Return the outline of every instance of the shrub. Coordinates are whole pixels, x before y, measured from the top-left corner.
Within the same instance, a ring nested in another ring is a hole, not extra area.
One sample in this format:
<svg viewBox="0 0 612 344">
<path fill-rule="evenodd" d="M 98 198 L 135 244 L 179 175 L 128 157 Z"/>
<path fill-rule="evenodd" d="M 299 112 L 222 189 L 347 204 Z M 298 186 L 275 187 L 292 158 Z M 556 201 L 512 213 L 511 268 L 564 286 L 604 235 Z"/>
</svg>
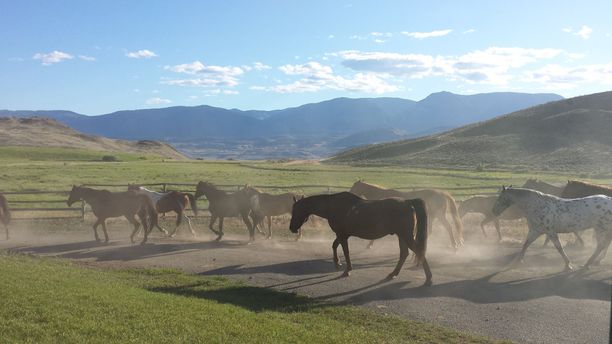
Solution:
<svg viewBox="0 0 612 344">
<path fill-rule="evenodd" d="M 105 162 L 114 162 L 118 161 L 117 157 L 112 155 L 104 155 L 101 160 Z"/>
</svg>

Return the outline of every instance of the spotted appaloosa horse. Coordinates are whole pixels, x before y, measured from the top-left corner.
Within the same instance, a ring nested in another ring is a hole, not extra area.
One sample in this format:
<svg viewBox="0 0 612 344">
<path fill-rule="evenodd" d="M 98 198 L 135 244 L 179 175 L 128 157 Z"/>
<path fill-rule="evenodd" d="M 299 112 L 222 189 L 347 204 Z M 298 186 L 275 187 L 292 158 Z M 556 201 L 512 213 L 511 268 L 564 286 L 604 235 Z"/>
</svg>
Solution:
<svg viewBox="0 0 612 344">
<path fill-rule="evenodd" d="M 526 250 L 540 235 L 545 234 L 553 243 L 564 260 L 566 270 L 572 270 L 573 268 L 559 240 L 558 233 L 567 233 L 584 230 L 591 228 L 595 229 L 597 244 L 595 251 L 585 264 L 586 269 L 592 264 L 597 264 L 603 259 L 612 240 L 612 197 L 600 195 L 571 199 L 565 199 L 528 189 L 507 187 L 503 187 L 501 192 L 493 208 L 493 214 L 500 215 L 505 209 L 514 204 L 523 211 L 527 219 L 529 230 L 523 247 L 517 258 L 521 262 Z"/>
</svg>

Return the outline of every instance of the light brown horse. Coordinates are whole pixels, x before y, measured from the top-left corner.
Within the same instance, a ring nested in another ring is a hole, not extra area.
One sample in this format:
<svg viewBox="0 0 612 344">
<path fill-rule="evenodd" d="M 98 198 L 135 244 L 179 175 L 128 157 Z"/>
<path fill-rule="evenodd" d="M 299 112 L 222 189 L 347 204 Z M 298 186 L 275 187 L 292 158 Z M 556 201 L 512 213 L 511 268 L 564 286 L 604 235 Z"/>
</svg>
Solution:
<svg viewBox="0 0 612 344">
<path fill-rule="evenodd" d="M 211 214 L 211 219 L 209 225 L 209 229 L 219 236 L 215 240 L 220 241 L 224 234 L 223 229 L 224 217 L 236 217 L 240 216 L 246 225 L 250 235 L 249 242 L 255 241 L 254 228 L 249 219 L 249 216 L 251 212 L 249 196 L 243 189 L 233 193 L 228 193 L 215 187 L 212 183 L 201 181 L 196 186 L 195 198 L 197 199 L 203 195 L 209 200 L 209 211 Z M 219 219 L 219 231 L 214 230 L 213 226 L 217 218 Z"/>
<path fill-rule="evenodd" d="M 8 205 L 8 201 L 4 195 L 0 193 L 0 221 L 4 226 L 5 230 L 5 234 L 6 240 L 9 240 L 9 228 L 8 226 L 11 220 L 11 211 Z"/>
<path fill-rule="evenodd" d="M 295 199 L 299 199 L 304 198 L 304 195 L 293 193 L 272 194 L 263 192 L 257 188 L 247 185 L 242 189 L 249 195 L 251 208 L 251 217 L 253 221 L 253 225 L 257 227 L 261 224 L 263 228 L 263 223 L 267 218 L 268 234 L 265 239 L 270 239 L 272 236 L 271 226 L 272 222 L 272 216 L 280 216 L 286 214 L 291 214 L 292 209 Z M 301 238 L 302 230 L 298 231 L 297 241 Z"/>
<path fill-rule="evenodd" d="M 156 209 L 158 213 L 174 212 L 177 214 L 176 225 L 173 232 L 169 236 L 174 238 L 183 218 L 187 221 L 190 230 L 193 237 L 196 237 L 196 233 L 192 226 L 191 219 L 185 214 L 185 210 L 189 205 L 196 216 L 198 212 L 196 198 L 191 194 L 177 191 L 157 192 L 138 185 L 128 184 L 128 190 L 139 191 L 151 197 L 155 204 Z M 165 229 L 158 224 L 157 228 L 167 235 L 168 233 Z"/>
<path fill-rule="evenodd" d="M 455 200 L 448 192 L 434 189 L 426 189 L 407 192 L 384 188 L 384 187 L 358 180 L 351 187 L 350 192 L 356 195 L 364 197 L 371 200 L 378 200 L 392 197 L 396 197 L 404 199 L 421 199 L 426 203 L 429 218 L 428 227 L 428 233 L 431 233 L 432 224 L 435 219 L 439 220 L 447 230 L 452 246 L 455 248 L 463 244 L 463 225 L 459 216 Z M 450 211 L 458 237 L 458 241 L 455 238 L 452 227 L 445 216 L 448 209 Z"/>
<path fill-rule="evenodd" d="M 386 278 L 391 279 L 398 275 L 408 255 L 408 249 L 412 250 L 416 256 L 417 262 L 422 264 L 426 277 L 425 285 L 432 285 L 432 275 L 425 257 L 427 242 L 427 210 L 424 202 L 420 199 L 406 200 L 398 198 L 391 198 L 372 201 L 363 199 L 349 192 L 343 192 L 335 194 L 310 196 L 297 201 L 293 206 L 290 230 L 295 234 L 307 220 L 313 214 L 327 219 L 331 228 L 337 234 L 332 246 L 334 264 L 338 270 L 340 266 L 337 251 L 338 244 L 342 246 L 346 264 L 343 277 L 349 276 L 352 266 L 349 253 L 348 238 L 354 236 L 364 239 L 374 240 L 387 235 L 397 234 L 400 248 L 400 256 L 396 267 Z"/>
<path fill-rule="evenodd" d="M 475 196 L 459 203 L 460 204 L 458 210 L 462 219 L 467 213 L 478 213 L 483 215 L 486 217 L 481 221 L 480 226 L 485 239 L 487 236 L 484 225 L 493 222 L 498 235 L 498 241 L 502 241 L 502 236 L 500 228 L 500 224 L 499 220 L 517 220 L 525 217 L 523 213 L 516 206 L 512 206 L 503 211 L 502 215 L 496 216 L 492 211 L 493 207 L 498 197 L 499 196 Z"/>
<path fill-rule="evenodd" d="M 68 207 L 79 200 L 83 200 L 91 206 L 93 212 L 97 219 L 93 226 L 96 241 L 100 241 L 97 231 L 97 226 L 102 225 L 105 238 L 105 242 L 109 242 L 105 221 L 108 218 L 114 218 L 123 216 L 135 227 L 129 239 L 134 243 L 134 237 L 139 230 L 140 224 L 136 219 L 136 214 L 140 218 L 144 231 L 144 238 L 141 244 L 145 244 L 152 228 L 157 225 L 158 217 L 153 201 L 149 196 L 135 191 L 117 192 L 111 192 L 107 190 L 98 190 L 86 187 L 77 186 L 73 186 L 67 201 Z"/>
</svg>

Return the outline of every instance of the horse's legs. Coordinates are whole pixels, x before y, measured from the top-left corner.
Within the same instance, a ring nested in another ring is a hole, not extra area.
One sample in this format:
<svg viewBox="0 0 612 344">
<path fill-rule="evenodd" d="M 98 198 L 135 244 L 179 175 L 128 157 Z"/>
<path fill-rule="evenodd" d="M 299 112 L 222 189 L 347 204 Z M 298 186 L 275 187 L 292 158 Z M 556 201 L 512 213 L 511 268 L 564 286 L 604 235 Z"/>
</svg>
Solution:
<svg viewBox="0 0 612 344">
<path fill-rule="evenodd" d="M 374 241 L 375 240 L 370 240 L 367 246 L 366 245 L 366 249 L 371 249 L 373 247 Z"/>
<path fill-rule="evenodd" d="M 333 259 L 336 270 L 339 270 L 341 266 L 340 262 L 339 264 L 339 259 L 337 253 L 337 247 L 339 246 L 340 242 L 337 237 L 333 242 L 332 247 L 333 255 Z"/>
<path fill-rule="evenodd" d="M 271 216 L 269 215 L 267 216 L 268 228 L 268 234 L 269 232 L 267 239 L 271 239 L 272 238 L 272 234 L 271 227 L 272 223 Z"/>
<path fill-rule="evenodd" d="M 101 223 L 105 238 L 105 242 L 107 243 L 109 242 L 109 238 L 107 232 L 105 221 L 106 220 L 102 220 L 102 222 Z"/>
<path fill-rule="evenodd" d="M 482 222 L 481 220 L 480 226 L 482 233 L 485 238 L 487 238 L 487 236 L 484 225 L 490 222 L 491 220 L 489 218 L 485 218 Z"/>
<path fill-rule="evenodd" d="M 248 215 L 248 213 L 241 213 L 243 221 L 247 227 L 248 232 L 249 230 L 250 239 L 249 237 L 249 242 L 251 242 L 255 241 L 255 235 L 253 226 L 250 221 Z"/>
<path fill-rule="evenodd" d="M 10 238 L 9 232 L 9 228 L 7 224 L 4 225 L 5 229 L 6 240 L 9 240 Z"/>
<path fill-rule="evenodd" d="M 175 227 L 170 237 L 174 237 L 176 234 L 180 225 L 181 225 L 182 219 L 184 215 L 184 213 L 182 209 L 180 208 L 175 211 L 177 215 L 177 219 L 175 225 Z M 193 233 L 193 230 L 192 231 Z"/>
<path fill-rule="evenodd" d="M 527 237 L 519 254 L 516 258 L 516 261 L 521 262 L 523 261 L 524 256 L 527 249 L 542 233 L 537 232 L 532 230 L 529 230 Z"/>
<path fill-rule="evenodd" d="M 405 238 L 398 234 L 398 239 L 400 251 L 400 255 L 399 259 L 395 268 L 387 277 L 387 279 L 392 279 L 396 277 L 399 273 L 409 253 L 408 250 L 408 245 Z"/>
<path fill-rule="evenodd" d="M 548 236 L 564 260 L 565 264 L 565 270 L 573 270 L 573 268 L 568 257 L 567 256 L 559 240 L 558 234 L 556 232 L 552 232 L 554 233 L 548 234 Z"/>
<path fill-rule="evenodd" d="M 432 274 L 426 258 L 424 256 L 423 260 L 419 263 L 417 260 L 417 266 L 416 264 L 417 268 L 419 264 L 423 265 L 423 269 L 426 277 L 426 280 L 424 284 L 426 286 L 430 286 L 432 283 Z M 414 247 L 415 242 L 410 240 L 410 238 L 409 237 L 406 241 L 409 249 L 410 248 L 416 254 L 415 245 Z"/>
<path fill-rule="evenodd" d="M 584 267 L 587 268 L 592 264 L 598 264 L 606 255 L 609 246 L 612 241 L 612 233 L 606 233 L 604 230 L 600 231 L 599 232 L 597 228 L 595 229 L 596 233 L 597 245 L 595 250 L 593 254 L 585 264 Z"/>
<path fill-rule="evenodd" d="M 443 213 L 442 215 L 438 217 L 447 231 L 449 235 L 451 241 L 451 245 L 456 249 L 460 245 L 456 240 L 454 236 L 453 230 L 451 225 L 446 218 L 446 217 Z"/>
<path fill-rule="evenodd" d="M 584 241 L 579 233 L 579 232 L 575 231 L 577 232 L 573 232 L 576 238 L 576 241 L 573 243 L 578 245 L 583 248 L 584 248 L 585 244 Z"/>
<path fill-rule="evenodd" d="M 187 220 L 188 225 L 193 237 L 196 238 L 197 236 L 195 231 L 192 225 L 192 224 L 190 219 L 184 212 L 182 216 Z"/>
<path fill-rule="evenodd" d="M 134 237 L 138 232 L 140 228 L 140 224 L 134 217 L 134 215 L 130 216 L 126 216 L 127 220 L 134 226 L 134 229 L 131 234 L 130 239 L 133 244 L 135 242 Z M 141 220 L 142 221 L 143 221 L 142 217 Z"/>
<path fill-rule="evenodd" d="M 97 231 L 98 224 L 99 226 L 101 222 L 100 218 L 99 217 L 93 225 L 93 227 L 95 239 L 98 243 L 100 240 Z"/>
<path fill-rule="evenodd" d="M 223 229 L 224 217 L 219 217 L 219 232 L 217 232 L 218 237 L 214 240 L 219 241 L 220 241 L 224 234 Z"/>
<path fill-rule="evenodd" d="M 295 240 L 298 241 L 302 238 L 302 228 L 300 228 L 299 230 L 298 228 L 298 233 Z"/>
<path fill-rule="evenodd" d="M 544 244 L 543 242 L 542 248 L 547 247 L 547 246 L 550 241 L 550 239 L 547 235 L 545 238 Z"/>
<path fill-rule="evenodd" d="M 219 235 L 220 233 L 215 230 L 214 230 L 213 226 L 216 220 L 217 220 L 217 216 L 213 214 L 211 214 L 211 218 L 209 224 L 209 229 L 216 234 Z"/>
<path fill-rule="evenodd" d="M 496 229 L 498 236 L 498 242 L 501 242 L 502 240 L 502 236 L 500 226 L 500 222 L 498 218 L 497 217 L 494 221 L 494 225 Z"/>
<path fill-rule="evenodd" d="M 349 249 L 348 244 L 348 238 L 343 238 L 339 241 L 342 247 L 344 256 L 345 256 L 346 266 L 344 273 L 343 272 L 342 277 L 347 277 L 350 275 L 350 271 L 352 271 L 352 265 L 350 259 Z"/>
</svg>

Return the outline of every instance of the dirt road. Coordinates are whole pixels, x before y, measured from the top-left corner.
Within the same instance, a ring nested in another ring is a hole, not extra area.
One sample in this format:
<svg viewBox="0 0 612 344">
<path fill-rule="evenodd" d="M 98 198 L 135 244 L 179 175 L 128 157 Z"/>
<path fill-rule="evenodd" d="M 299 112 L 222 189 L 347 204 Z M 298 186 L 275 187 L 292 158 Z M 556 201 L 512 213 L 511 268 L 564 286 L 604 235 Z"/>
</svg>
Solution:
<svg viewBox="0 0 612 344">
<path fill-rule="evenodd" d="M 529 250 L 524 264 L 506 271 L 507 263 L 519 249 L 519 243 L 493 244 L 478 246 L 468 244 L 457 253 L 442 245 L 430 245 L 428 257 L 434 276 L 434 286 L 421 288 L 424 278 L 423 270 L 410 268 L 409 261 L 395 281 L 381 281 L 394 268 L 399 252 L 395 236 L 377 241 L 373 249 L 365 249 L 366 241 L 350 239 L 354 270 L 350 278 L 340 278 L 331 261 L 331 241 L 326 239 L 295 242 L 289 240 L 269 241 L 260 240 L 251 245 L 245 245 L 245 236 L 231 236 L 219 243 L 209 241 L 212 237 L 204 235 L 198 240 L 154 238 L 145 246 L 128 244 L 126 231 L 112 234 L 111 238 L 124 238 L 103 246 L 92 241 L 90 232 L 81 231 L 70 235 L 59 233 L 33 237 L 16 235 L 11 241 L 0 241 L 0 248 L 26 253 L 54 256 L 111 266 L 150 267 L 170 267 L 205 275 L 220 275 L 243 280 L 250 284 L 307 295 L 315 298 L 364 306 L 384 312 L 435 323 L 500 339 L 508 339 L 518 342 L 549 343 L 607 343 L 609 337 L 612 285 L 612 259 L 609 255 L 600 267 L 562 274 L 563 261 L 554 248 L 539 248 L 538 242 Z M 584 263 L 593 250 L 590 246 L 587 250 L 568 250 L 568 254 L 577 266 Z"/>
</svg>

